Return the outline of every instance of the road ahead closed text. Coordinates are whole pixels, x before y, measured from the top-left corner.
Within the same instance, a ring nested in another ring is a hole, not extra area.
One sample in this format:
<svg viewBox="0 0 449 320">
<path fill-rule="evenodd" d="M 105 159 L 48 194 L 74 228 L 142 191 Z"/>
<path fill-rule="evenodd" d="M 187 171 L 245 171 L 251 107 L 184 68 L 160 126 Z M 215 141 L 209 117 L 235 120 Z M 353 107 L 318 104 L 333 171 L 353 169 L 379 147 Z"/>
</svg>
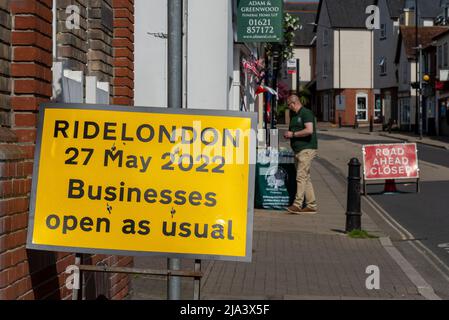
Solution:
<svg viewBox="0 0 449 320">
<path fill-rule="evenodd" d="M 383 145 L 367 145 L 363 147 L 364 152 L 365 180 L 390 179 L 404 179 L 417 178 L 419 177 L 418 164 L 416 150 L 416 144 L 387 144 Z"/>
<path fill-rule="evenodd" d="M 34 190 L 35 195 L 32 232 L 29 236 L 29 247 L 84 252 L 162 253 L 191 256 L 204 255 L 243 260 L 248 259 L 252 227 L 251 187 L 249 183 L 251 171 L 250 160 L 254 144 L 252 130 L 254 119 L 247 115 L 243 117 L 179 113 L 174 114 L 168 113 L 147 112 L 140 108 L 136 111 L 63 108 L 51 107 L 46 109 L 40 134 L 40 151 L 37 159 L 39 172 L 35 175 Z"/>
</svg>

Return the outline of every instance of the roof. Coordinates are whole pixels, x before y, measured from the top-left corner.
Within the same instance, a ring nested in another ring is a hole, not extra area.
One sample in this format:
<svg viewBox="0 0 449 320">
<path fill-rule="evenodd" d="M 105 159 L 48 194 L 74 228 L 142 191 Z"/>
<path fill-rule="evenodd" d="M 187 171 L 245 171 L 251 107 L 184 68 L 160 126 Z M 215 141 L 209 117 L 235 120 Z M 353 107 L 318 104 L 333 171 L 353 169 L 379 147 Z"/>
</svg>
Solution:
<svg viewBox="0 0 449 320">
<path fill-rule="evenodd" d="M 399 18 L 403 11 L 404 6 L 405 4 L 405 0 L 386 0 L 386 1 L 391 19 L 392 18 Z"/>
<path fill-rule="evenodd" d="M 442 12 L 442 8 L 440 6 L 440 0 L 418 0 L 418 5 L 419 13 L 422 18 L 435 18 Z"/>
<path fill-rule="evenodd" d="M 377 0 L 320 0 L 317 17 L 318 21 L 321 9 L 323 5 L 327 5 L 327 10 L 329 14 L 330 23 L 332 28 L 347 28 L 366 29 L 366 22 L 367 16 L 365 12 L 367 7 L 374 4 Z"/>
<path fill-rule="evenodd" d="M 400 29 L 400 34 L 398 40 L 398 47 L 396 55 L 396 62 L 400 61 L 399 60 L 400 54 L 404 47 L 406 55 L 409 60 L 414 60 L 416 52 L 416 28 L 413 26 L 409 27 L 403 26 Z M 431 45 L 433 41 L 433 38 L 447 31 L 449 27 L 436 26 L 434 27 L 422 27 L 418 28 L 418 43 L 422 45 L 424 49 L 425 48 Z"/>
<path fill-rule="evenodd" d="M 315 21 L 318 7 L 318 3 L 314 3 L 304 2 L 298 1 L 300 2 L 290 2 L 284 4 L 284 11 L 294 16 L 299 18 L 299 22 L 302 26 L 302 29 L 296 31 L 294 41 L 296 46 L 310 46 L 311 43 L 315 35 L 314 32 L 314 28 L 313 24 Z"/>
</svg>

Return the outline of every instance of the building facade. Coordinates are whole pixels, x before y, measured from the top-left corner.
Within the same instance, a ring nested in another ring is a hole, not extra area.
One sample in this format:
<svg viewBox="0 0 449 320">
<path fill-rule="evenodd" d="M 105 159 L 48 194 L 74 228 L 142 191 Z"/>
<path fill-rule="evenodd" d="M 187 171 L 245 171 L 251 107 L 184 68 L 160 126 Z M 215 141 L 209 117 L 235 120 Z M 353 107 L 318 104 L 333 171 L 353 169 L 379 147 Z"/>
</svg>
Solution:
<svg viewBox="0 0 449 320">
<path fill-rule="evenodd" d="M 366 29 L 366 17 L 365 10 L 374 1 L 330 1 L 324 0 L 320 2 L 316 23 L 316 42 L 317 58 L 316 63 L 317 77 L 318 107 L 320 120 L 345 125 L 352 125 L 356 123 L 367 124 L 374 115 L 374 105 L 373 60 L 374 56 L 373 41 L 373 31 Z"/>
<path fill-rule="evenodd" d="M 75 262 L 75 254 L 26 250 L 26 241 L 38 113 L 40 103 L 52 101 L 63 102 L 101 102 L 107 104 L 133 105 L 134 35 L 134 0 L 109 0 L 105 1 L 89 0 L 1 0 L 0 5 L 0 244 L 0 299 L 69 299 L 72 293 L 66 286 L 66 268 Z M 86 277 L 84 298 L 93 299 L 100 295 L 112 299 L 123 299 L 129 292 L 129 277 L 125 275 L 105 275 Z M 101 255 L 82 255 L 83 263 L 125 267 L 133 264 L 133 258 Z M 87 94 L 89 90 L 94 90 L 93 95 Z"/>
<path fill-rule="evenodd" d="M 260 46 L 248 44 L 236 44 L 236 19 L 237 1 L 212 1 L 190 0 L 184 2 L 184 68 L 183 72 L 184 80 L 184 96 L 183 107 L 199 109 L 234 110 L 258 111 L 253 93 L 245 82 L 245 78 L 242 74 L 242 60 L 258 55 Z M 135 89 L 136 105 L 144 106 L 167 107 L 167 41 L 166 37 L 167 29 L 167 0 L 163 0 L 155 2 L 144 0 L 136 0 L 136 85 Z"/>
</svg>

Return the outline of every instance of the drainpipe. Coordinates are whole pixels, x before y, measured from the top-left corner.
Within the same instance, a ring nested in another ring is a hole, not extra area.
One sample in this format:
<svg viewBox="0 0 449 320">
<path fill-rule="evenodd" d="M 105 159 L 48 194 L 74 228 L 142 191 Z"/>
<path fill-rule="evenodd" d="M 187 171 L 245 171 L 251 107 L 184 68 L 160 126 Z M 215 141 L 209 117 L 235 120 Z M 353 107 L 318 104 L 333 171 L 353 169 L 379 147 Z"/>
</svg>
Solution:
<svg viewBox="0 0 449 320">
<path fill-rule="evenodd" d="M 57 0 L 53 0 L 52 3 L 52 46 L 53 62 L 56 62 L 57 58 Z"/>
</svg>

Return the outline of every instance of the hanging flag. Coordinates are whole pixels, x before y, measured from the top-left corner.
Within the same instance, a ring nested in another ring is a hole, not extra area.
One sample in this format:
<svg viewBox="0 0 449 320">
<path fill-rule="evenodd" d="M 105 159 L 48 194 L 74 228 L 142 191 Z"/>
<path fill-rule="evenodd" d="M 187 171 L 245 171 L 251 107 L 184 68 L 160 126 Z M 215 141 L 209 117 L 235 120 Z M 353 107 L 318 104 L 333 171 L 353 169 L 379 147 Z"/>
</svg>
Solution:
<svg viewBox="0 0 449 320">
<path fill-rule="evenodd" d="M 259 86 L 256 91 L 256 95 L 262 93 L 268 92 L 273 95 L 278 96 L 278 92 L 273 89 L 267 86 L 263 85 L 259 85 Z"/>
<path fill-rule="evenodd" d="M 256 63 L 249 61 L 248 61 L 245 59 L 242 60 L 242 61 L 244 69 L 251 71 L 252 73 L 258 77 L 260 76 L 260 74 L 258 70 L 257 71 Z"/>
</svg>

